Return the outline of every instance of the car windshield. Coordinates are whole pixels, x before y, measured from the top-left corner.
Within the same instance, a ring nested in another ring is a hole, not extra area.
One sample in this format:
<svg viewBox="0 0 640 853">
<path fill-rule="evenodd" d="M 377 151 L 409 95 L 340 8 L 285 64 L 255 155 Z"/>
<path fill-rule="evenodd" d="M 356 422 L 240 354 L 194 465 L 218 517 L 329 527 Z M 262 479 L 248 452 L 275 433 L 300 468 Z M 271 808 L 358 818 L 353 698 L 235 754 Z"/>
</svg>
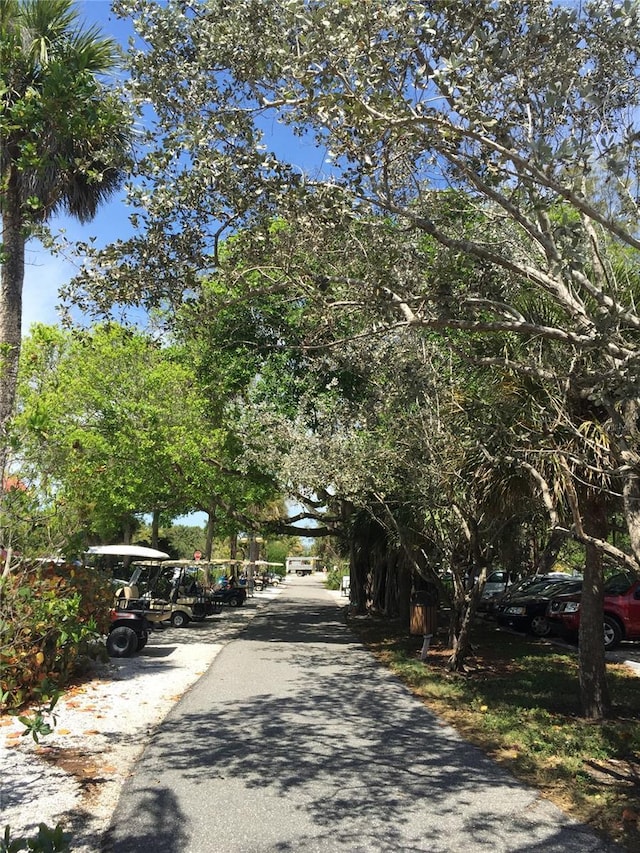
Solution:
<svg viewBox="0 0 640 853">
<path fill-rule="evenodd" d="M 507 597 L 510 601 L 517 597 L 518 598 L 554 595 L 561 591 L 568 592 L 579 587 L 580 579 L 567 577 L 566 579 L 560 578 L 530 578 L 523 582 L 521 586 L 517 589 L 511 588 Z"/>
<path fill-rule="evenodd" d="M 546 579 L 537 582 L 531 586 L 525 591 L 527 595 L 540 595 L 544 594 L 546 590 L 554 588 L 560 584 L 560 582 Z"/>
<path fill-rule="evenodd" d="M 509 587 L 506 594 L 511 597 L 528 592 L 533 587 L 542 583 L 539 579 L 533 578 L 527 578 Z"/>
<path fill-rule="evenodd" d="M 568 593 L 581 590 L 582 580 L 569 580 L 567 581 L 561 581 L 551 585 L 543 594 L 556 596 L 554 595 Z"/>
<path fill-rule="evenodd" d="M 635 579 L 632 575 L 623 572 L 613 576 L 607 580 L 604 586 L 604 591 L 606 595 L 620 595 L 626 593 L 629 588 L 633 583 Z"/>
</svg>

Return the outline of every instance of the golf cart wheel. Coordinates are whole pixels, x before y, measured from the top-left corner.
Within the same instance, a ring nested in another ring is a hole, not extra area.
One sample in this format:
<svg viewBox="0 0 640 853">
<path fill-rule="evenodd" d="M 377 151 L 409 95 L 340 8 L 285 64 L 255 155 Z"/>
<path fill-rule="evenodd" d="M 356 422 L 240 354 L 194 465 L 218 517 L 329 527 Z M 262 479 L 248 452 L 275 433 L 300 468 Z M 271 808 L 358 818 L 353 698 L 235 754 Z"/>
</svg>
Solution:
<svg viewBox="0 0 640 853">
<path fill-rule="evenodd" d="M 531 624 L 531 632 L 538 637 L 546 637 L 550 632 L 550 627 L 549 623 L 545 617 L 541 615 L 533 617 Z"/>
<path fill-rule="evenodd" d="M 186 627 L 190 621 L 188 615 L 181 611 L 175 611 L 171 617 L 171 624 L 175 627 Z"/>
<path fill-rule="evenodd" d="M 619 624 L 615 619 L 605 615 L 603 624 L 604 634 L 604 640 L 605 650 L 608 651 L 615 649 L 619 645 L 622 640 L 622 631 Z"/>
<path fill-rule="evenodd" d="M 118 626 L 111 631 L 107 637 L 106 644 L 108 653 L 110 657 L 123 658 L 132 656 L 138 650 L 139 645 L 138 637 L 132 629 L 125 626 Z"/>
<path fill-rule="evenodd" d="M 240 606 L 243 602 L 243 600 L 238 596 L 234 596 L 230 598 L 228 602 L 229 606 L 234 607 Z"/>
</svg>

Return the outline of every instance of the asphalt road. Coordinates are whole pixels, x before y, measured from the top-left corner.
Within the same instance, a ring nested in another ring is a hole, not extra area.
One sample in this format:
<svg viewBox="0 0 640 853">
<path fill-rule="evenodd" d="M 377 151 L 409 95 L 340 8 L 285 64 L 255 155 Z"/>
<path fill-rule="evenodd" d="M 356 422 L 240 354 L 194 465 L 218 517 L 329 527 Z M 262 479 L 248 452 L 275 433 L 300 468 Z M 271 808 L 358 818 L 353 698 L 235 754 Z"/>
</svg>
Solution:
<svg viewBox="0 0 640 853">
<path fill-rule="evenodd" d="M 340 607 L 316 578 L 289 578 L 281 594 L 257 614 L 242 633 L 222 650 L 209 670 L 178 703 L 157 732 L 123 791 L 102 853 L 315 853 L 406 851 L 475 851 L 523 853 L 581 853 L 616 850 L 506 773 L 429 712 L 356 642 L 344 623 Z"/>
</svg>

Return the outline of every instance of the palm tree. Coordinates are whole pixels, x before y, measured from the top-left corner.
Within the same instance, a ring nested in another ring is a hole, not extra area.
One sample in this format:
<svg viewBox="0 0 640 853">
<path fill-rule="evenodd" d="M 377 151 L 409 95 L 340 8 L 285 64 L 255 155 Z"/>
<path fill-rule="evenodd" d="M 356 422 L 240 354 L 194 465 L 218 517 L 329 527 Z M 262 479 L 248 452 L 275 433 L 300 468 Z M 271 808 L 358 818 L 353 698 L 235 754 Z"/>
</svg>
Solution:
<svg viewBox="0 0 640 853">
<path fill-rule="evenodd" d="M 101 83 L 100 76 L 116 67 L 117 43 L 100 35 L 98 28 L 82 28 L 71 0 L 0 0 L 0 214 L 2 218 L 2 243 L 0 259 L 0 472 L 5 468 L 7 448 L 7 428 L 14 402 L 21 337 L 22 299 L 26 243 L 38 227 L 62 210 L 84 222 L 92 219 L 101 203 L 121 185 L 130 142 L 130 125 L 124 103 Z"/>
</svg>

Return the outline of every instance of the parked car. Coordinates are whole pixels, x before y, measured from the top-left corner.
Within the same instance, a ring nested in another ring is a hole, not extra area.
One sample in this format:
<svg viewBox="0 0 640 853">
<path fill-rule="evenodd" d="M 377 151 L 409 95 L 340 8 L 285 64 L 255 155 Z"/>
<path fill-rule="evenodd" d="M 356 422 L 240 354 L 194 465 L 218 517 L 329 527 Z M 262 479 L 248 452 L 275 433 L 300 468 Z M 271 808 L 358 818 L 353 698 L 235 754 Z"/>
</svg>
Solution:
<svg viewBox="0 0 640 853">
<path fill-rule="evenodd" d="M 477 608 L 479 612 L 489 613 L 493 610 L 495 603 L 500 595 L 504 594 L 507 589 L 517 580 L 513 574 L 502 570 L 497 570 L 488 573 L 480 601 Z"/>
<path fill-rule="evenodd" d="M 543 586 L 551 581 L 566 581 L 572 578 L 566 572 L 551 572 L 544 575 L 531 575 L 511 583 L 500 592 L 494 592 L 489 598 L 483 597 L 478 608 L 495 616 L 497 609 L 500 604 L 514 597 L 524 594 L 537 586 Z"/>
<path fill-rule="evenodd" d="M 544 637 L 551 633 L 552 627 L 546 615 L 549 602 L 555 596 L 562 593 L 579 592 L 582 586 L 582 579 L 577 578 L 573 579 L 565 574 L 564 578 L 555 578 L 542 580 L 536 583 L 529 584 L 526 588 L 506 596 L 497 605 L 495 609 L 496 620 L 501 627 L 507 627 L 526 633 L 530 633 L 539 637 Z"/>
<path fill-rule="evenodd" d="M 622 572 L 613 576 L 606 581 L 604 589 L 604 614 L 603 625 L 605 650 L 611 650 L 617 647 L 623 639 L 640 640 L 640 578 L 630 573 Z M 577 638 L 580 624 L 581 595 L 575 594 L 562 595 L 550 601 L 546 617 L 559 633 L 571 639 Z"/>
</svg>

